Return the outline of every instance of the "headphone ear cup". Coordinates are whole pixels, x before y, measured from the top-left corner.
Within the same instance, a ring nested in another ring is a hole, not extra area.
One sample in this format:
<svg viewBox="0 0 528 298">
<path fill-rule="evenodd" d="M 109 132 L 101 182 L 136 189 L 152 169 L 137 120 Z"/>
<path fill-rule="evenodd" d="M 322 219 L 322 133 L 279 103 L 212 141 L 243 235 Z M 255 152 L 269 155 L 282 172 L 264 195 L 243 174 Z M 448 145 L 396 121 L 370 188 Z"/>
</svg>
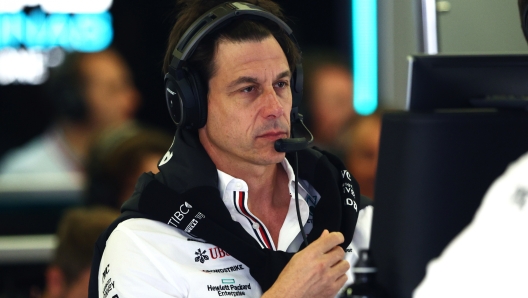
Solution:
<svg viewBox="0 0 528 298">
<path fill-rule="evenodd" d="M 188 74 L 189 84 L 191 87 L 195 100 L 195 111 L 192 115 L 196 117 L 193 120 L 193 128 L 197 129 L 201 128 L 206 124 L 207 118 L 207 99 L 208 87 L 203 81 L 200 75 L 195 71 L 191 69 L 188 69 Z"/>
<path fill-rule="evenodd" d="M 183 127 L 189 129 L 198 129 L 204 126 L 207 118 L 207 103 L 206 99 L 207 89 L 204 89 L 200 76 L 196 73 L 186 68 L 182 68 L 177 75 L 175 70 L 171 70 L 165 76 L 165 91 L 167 106 L 172 119 L 179 127 Z"/>
<path fill-rule="evenodd" d="M 183 112 L 183 105 L 179 95 L 180 89 L 176 80 L 170 73 L 166 73 L 164 81 L 165 81 L 165 94 L 167 107 L 170 115 L 174 123 L 178 126 L 185 122 L 185 118 Z"/>
<path fill-rule="evenodd" d="M 303 70 L 302 65 L 303 64 L 299 63 L 296 66 L 295 71 L 293 72 L 290 84 L 292 95 L 292 110 L 300 106 L 303 94 Z"/>
</svg>

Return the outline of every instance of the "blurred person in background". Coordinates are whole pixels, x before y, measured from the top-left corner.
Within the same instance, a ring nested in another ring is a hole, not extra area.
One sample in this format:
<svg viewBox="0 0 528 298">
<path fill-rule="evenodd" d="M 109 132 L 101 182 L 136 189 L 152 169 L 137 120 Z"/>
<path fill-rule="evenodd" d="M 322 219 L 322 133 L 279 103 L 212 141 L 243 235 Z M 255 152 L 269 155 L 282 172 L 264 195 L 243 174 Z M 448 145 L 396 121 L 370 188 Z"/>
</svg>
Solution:
<svg viewBox="0 0 528 298">
<path fill-rule="evenodd" d="M 119 209 L 124 201 L 132 195 L 137 180 L 142 173 L 147 172 L 158 173 L 157 164 L 171 145 L 173 139 L 171 135 L 157 129 L 141 126 L 135 123 L 131 123 L 120 127 L 103 132 L 94 142 L 87 160 L 87 185 L 85 201 L 89 205 L 102 205 Z"/>
<path fill-rule="evenodd" d="M 32 293 L 33 297 L 51 298 L 81 298 L 88 297 L 88 286 L 90 271 L 90 267 L 95 243 L 99 235 L 113 220 L 119 216 L 119 213 L 109 208 L 101 207 L 93 207 L 91 208 L 77 208 L 68 210 L 59 222 L 58 229 L 56 234 L 58 246 L 55 250 L 53 259 L 46 271 L 45 276 L 45 287 L 41 296 L 36 293 Z"/>
<path fill-rule="evenodd" d="M 93 53 L 74 53 L 67 56 L 64 63 L 52 73 L 48 83 L 49 96 L 52 100 L 54 107 L 55 115 L 53 123 L 42 135 L 38 136 L 21 147 L 12 150 L 6 154 L 0 162 L 0 188 L 9 184 L 8 176 L 15 180 L 21 180 L 29 184 L 50 182 L 59 187 L 66 187 L 71 190 L 79 191 L 83 188 L 84 174 L 84 164 L 91 139 L 100 131 L 106 128 L 120 125 L 127 122 L 133 118 L 140 102 L 139 94 L 133 83 L 130 71 L 122 57 L 113 48 L 101 52 Z"/>
<path fill-rule="evenodd" d="M 350 120 L 343 128 L 340 134 L 338 143 L 344 157 L 345 163 L 350 172 L 356 179 L 360 186 L 361 193 L 372 199 L 374 198 L 374 189 L 378 158 L 381 129 L 381 118 L 382 114 L 379 111 L 367 116 L 357 116 Z"/>
<path fill-rule="evenodd" d="M 300 112 L 305 116 L 306 124 L 313 134 L 314 138 L 314 145 L 330 152 L 337 153 L 336 148 L 336 140 L 339 132 L 347 120 L 355 116 L 352 104 L 353 96 L 353 81 L 349 63 L 342 57 L 333 51 L 325 50 L 313 50 L 303 54 L 304 82 L 304 95 L 303 99 L 306 100 L 306 109 Z"/>
</svg>

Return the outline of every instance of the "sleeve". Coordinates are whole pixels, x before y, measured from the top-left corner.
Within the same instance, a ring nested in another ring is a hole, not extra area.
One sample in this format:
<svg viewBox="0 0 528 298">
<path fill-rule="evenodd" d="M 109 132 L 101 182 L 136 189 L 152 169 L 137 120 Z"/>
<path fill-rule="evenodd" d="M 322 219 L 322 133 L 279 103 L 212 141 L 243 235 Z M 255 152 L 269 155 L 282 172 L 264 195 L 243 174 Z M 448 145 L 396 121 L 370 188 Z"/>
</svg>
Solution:
<svg viewBox="0 0 528 298">
<path fill-rule="evenodd" d="M 185 281 L 181 279 L 178 284 L 178 279 L 173 272 L 178 270 L 177 265 L 155 247 L 167 239 L 155 239 L 142 237 L 141 233 L 123 228 L 118 226 L 112 233 L 108 240 L 101 260 L 98 277 L 99 289 L 99 298 L 147 297 L 187 297 Z"/>
<path fill-rule="evenodd" d="M 425 278 L 414 292 L 413 298 L 456 297 L 528 297 L 528 289 L 523 285 L 528 277 L 528 238 L 528 211 L 525 203 L 528 198 L 528 155 L 525 156 L 510 166 L 505 174 L 495 181 L 486 194 L 473 220 L 446 248 L 439 257 L 428 264 Z"/>
</svg>

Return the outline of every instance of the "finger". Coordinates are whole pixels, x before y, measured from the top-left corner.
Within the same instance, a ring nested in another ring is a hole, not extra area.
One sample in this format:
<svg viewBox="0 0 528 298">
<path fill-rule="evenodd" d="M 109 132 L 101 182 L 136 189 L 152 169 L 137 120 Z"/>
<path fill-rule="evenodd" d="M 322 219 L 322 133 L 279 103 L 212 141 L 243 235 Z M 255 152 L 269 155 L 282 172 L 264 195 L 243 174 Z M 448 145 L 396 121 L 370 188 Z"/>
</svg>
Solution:
<svg viewBox="0 0 528 298">
<path fill-rule="evenodd" d="M 339 246 L 335 246 L 329 251 L 323 255 L 323 260 L 328 267 L 329 265 L 329 267 L 333 266 L 338 262 L 344 259 L 345 255 L 345 253 L 343 249 Z"/>
<path fill-rule="evenodd" d="M 329 269 L 327 273 L 331 281 L 332 280 L 337 280 L 341 277 L 339 276 L 345 275 L 345 277 L 347 272 L 350 268 L 350 264 L 345 260 L 341 260 L 332 267 L 330 268 Z"/>
<path fill-rule="evenodd" d="M 344 285 L 347 282 L 348 278 L 345 273 L 344 275 L 339 276 L 334 283 L 334 285 L 337 289 L 341 289 Z"/>
<path fill-rule="evenodd" d="M 350 268 L 350 264 L 348 261 L 344 260 L 340 260 L 340 261 L 334 264 L 331 268 L 331 269 L 335 269 L 337 272 L 341 272 L 346 273 Z"/>
<path fill-rule="evenodd" d="M 322 235 L 315 241 L 308 246 L 308 247 L 312 247 L 317 253 L 322 254 L 326 253 L 344 241 L 344 238 L 341 232 L 334 232 L 326 234 L 322 233 L 325 235 Z"/>
</svg>

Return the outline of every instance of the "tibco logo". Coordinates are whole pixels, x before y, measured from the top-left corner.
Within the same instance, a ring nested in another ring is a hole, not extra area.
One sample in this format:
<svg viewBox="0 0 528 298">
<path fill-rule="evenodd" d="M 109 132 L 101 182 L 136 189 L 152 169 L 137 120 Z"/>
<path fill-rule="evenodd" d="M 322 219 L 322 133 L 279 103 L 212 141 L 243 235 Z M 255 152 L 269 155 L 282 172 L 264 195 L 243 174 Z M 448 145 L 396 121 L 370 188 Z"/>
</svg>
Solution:
<svg viewBox="0 0 528 298">
<path fill-rule="evenodd" d="M 180 204 L 179 211 L 176 211 L 170 219 L 168 223 L 170 225 L 175 226 L 173 227 L 178 227 L 178 226 L 185 216 L 185 215 L 189 213 L 189 209 L 193 208 L 192 207 L 189 203 L 185 202 L 181 206 Z"/>
</svg>

